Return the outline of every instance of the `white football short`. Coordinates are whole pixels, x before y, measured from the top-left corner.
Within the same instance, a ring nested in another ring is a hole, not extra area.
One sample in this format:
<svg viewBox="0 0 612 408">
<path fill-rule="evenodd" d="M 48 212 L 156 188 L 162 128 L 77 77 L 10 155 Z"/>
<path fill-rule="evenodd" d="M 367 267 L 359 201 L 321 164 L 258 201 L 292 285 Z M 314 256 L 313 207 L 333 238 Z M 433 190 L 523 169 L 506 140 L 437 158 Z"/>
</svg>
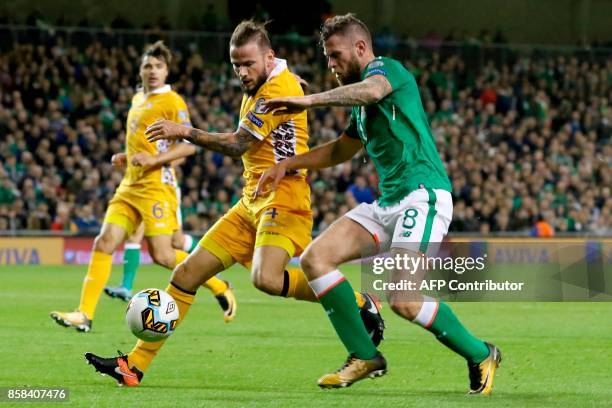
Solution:
<svg viewBox="0 0 612 408">
<path fill-rule="evenodd" d="M 438 189 L 420 188 L 412 192 L 394 205 L 383 207 L 379 206 L 378 200 L 371 204 L 363 203 L 348 212 L 346 216 L 358 223 L 370 232 L 379 246 L 381 252 L 385 252 L 392 248 L 402 248 L 429 255 L 434 255 L 447 232 L 452 219 L 453 206 L 451 194 L 447 190 Z"/>
</svg>

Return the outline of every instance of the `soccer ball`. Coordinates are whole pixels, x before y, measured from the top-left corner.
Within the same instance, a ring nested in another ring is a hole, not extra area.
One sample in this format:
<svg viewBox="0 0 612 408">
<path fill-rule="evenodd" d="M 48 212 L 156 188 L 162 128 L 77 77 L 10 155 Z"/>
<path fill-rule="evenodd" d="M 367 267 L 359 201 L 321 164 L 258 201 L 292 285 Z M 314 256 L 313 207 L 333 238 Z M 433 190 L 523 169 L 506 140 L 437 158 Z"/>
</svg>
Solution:
<svg viewBox="0 0 612 408">
<path fill-rule="evenodd" d="M 152 342 L 163 340 L 173 333 L 179 318 L 179 313 L 177 305 L 173 297 L 163 290 L 151 288 L 143 290 L 133 296 L 128 305 L 126 312 L 126 321 L 128 326 L 134 335 L 142 340 Z"/>
</svg>

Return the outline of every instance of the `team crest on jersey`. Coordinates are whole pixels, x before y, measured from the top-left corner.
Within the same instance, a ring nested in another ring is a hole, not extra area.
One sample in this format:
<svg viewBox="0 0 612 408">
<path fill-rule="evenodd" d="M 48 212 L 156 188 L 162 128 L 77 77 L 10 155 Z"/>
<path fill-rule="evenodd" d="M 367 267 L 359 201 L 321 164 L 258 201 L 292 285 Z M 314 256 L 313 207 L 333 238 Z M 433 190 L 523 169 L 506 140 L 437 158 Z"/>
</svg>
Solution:
<svg viewBox="0 0 612 408">
<path fill-rule="evenodd" d="M 266 109 L 264 106 L 265 100 L 264 98 L 260 98 L 255 102 L 254 109 L 254 113 L 259 114 L 264 114 L 266 113 Z"/>
</svg>

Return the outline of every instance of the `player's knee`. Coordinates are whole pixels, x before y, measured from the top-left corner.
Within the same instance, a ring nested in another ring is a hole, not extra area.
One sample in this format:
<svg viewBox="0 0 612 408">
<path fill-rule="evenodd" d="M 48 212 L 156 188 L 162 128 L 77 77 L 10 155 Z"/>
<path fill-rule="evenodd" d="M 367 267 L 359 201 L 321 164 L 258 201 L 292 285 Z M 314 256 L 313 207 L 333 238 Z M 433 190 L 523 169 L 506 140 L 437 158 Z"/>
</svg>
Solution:
<svg viewBox="0 0 612 408">
<path fill-rule="evenodd" d="M 307 248 L 305 252 L 301 255 L 300 260 L 300 265 L 309 279 L 312 279 L 320 276 L 330 271 L 336 267 L 325 260 L 325 258 L 321 252 L 312 246 Z"/>
<path fill-rule="evenodd" d="M 196 279 L 194 279 L 194 274 L 188 262 L 182 262 L 175 267 L 172 274 L 170 281 L 176 286 L 184 290 L 192 292 L 196 292 L 200 285 L 199 281 Z"/>
<path fill-rule="evenodd" d="M 283 287 L 283 274 L 278 274 L 281 276 L 276 276 L 277 274 L 266 273 L 265 266 L 260 268 L 261 267 L 254 266 L 251 275 L 252 282 L 255 287 L 260 290 L 268 294 L 273 295 L 280 295 L 282 291 Z"/>
<path fill-rule="evenodd" d="M 116 248 L 117 244 L 115 242 L 112 235 L 108 233 L 102 233 L 95 238 L 93 247 L 94 251 L 101 252 L 107 254 L 112 254 Z"/>
<path fill-rule="evenodd" d="M 174 268 L 175 264 L 175 254 L 173 250 L 151 250 L 150 254 L 154 262 L 159 265 L 170 269 Z"/>
<path fill-rule="evenodd" d="M 418 302 L 413 302 L 404 300 L 393 296 L 389 298 L 389 303 L 390 307 L 395 313 L 404 318 L 411 321 L 415 319 L 418 314 L 420 310 L 420 306 Z"/>
</svg>

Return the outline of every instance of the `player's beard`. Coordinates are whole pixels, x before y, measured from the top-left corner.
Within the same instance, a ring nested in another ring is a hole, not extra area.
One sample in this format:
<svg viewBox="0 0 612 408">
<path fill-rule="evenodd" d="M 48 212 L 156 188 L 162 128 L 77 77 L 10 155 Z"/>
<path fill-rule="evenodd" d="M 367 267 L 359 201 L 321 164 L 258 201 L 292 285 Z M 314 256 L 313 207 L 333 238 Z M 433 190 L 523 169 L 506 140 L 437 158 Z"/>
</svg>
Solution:
<svg viewBox="0 0 612 408">
<path fill-rule="evenodd" d="M 243 89 L 246 94 L 250 96 L 254 96 L 262 85 L 266 82 L 267 78 L 267 74 L 263 73 L 256 79 L 255 86 L 250 89 L 245 88 L 247 87 L 242 86 Z"/>
<path fill-rule="evenodd" d="M 361 70 L 359 62 L 356 56 L 352 56 L 354 57 L 348 62 L 346 72 L 342 75 L 336 77 L 340 85 L 346 85 L 356 83 L 361 81 Z"/>
</svg>

